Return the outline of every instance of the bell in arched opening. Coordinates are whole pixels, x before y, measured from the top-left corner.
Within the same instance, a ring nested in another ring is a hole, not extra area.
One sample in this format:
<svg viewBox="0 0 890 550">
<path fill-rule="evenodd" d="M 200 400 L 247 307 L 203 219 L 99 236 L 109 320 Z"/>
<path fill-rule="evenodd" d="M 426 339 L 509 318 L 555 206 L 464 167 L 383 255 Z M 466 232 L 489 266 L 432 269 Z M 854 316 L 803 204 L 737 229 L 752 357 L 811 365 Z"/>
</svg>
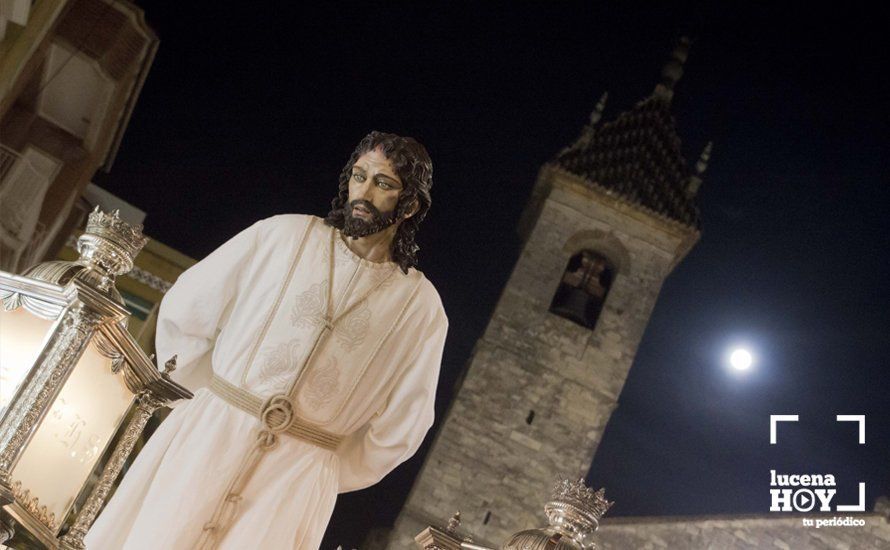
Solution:
<svg viewBox="0 0 890 550">
<path fill-rule="evenodd" d="M 584 250 L 573 256 L 569 261 L 561 282 L 554 296 L 549 311 L 588 328 L 594 328 L 614 277 L 614 267 L 604 256 L 592 251 Z"/>
</svg>

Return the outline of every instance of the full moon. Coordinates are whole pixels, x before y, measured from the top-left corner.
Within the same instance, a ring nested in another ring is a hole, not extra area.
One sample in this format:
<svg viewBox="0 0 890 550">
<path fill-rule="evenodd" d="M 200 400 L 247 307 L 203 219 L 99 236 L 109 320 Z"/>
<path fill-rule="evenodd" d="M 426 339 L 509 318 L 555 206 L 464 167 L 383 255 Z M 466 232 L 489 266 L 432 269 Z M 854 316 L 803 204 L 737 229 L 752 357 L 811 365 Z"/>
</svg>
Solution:
<svg viewBox="0 0 890 550">
<path fill-rule="evenodd" d="M 738 370 L 745 370 L 749 369 L 752 363 L 752 355 L 748 350 L 739 348 L 733 351 L 730 356 L 730 363 L 732 367 Z"/>
</svg>

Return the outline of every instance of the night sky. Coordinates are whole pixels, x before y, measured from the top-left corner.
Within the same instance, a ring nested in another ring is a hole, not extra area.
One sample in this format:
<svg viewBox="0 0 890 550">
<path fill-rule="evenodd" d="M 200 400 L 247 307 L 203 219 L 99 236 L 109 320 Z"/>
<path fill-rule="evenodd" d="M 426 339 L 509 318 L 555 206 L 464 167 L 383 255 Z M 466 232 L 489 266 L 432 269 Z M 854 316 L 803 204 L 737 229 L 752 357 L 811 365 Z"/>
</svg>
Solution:
<svg viewBox="0 0 890 550">
<path fill-rule="evenodd" d="M 576 137 L 601 93 L 609 90 L 606 121 L 650 93 L 678 37 L 687 33 L 694 42 L 672 104 L 685 156 L 693 163 L 709 139 L 715 150 L 699 198 L 703 222 L 703 238 L 666 281 L 623 392 L 592 466 L 591 480 L 617 502 L 610 516 L 766 513 L 769 507 L 769 469 L 785 473 L 833 473 L 839 484 L 836 504 L 855 504 L 859 481 L 866 482 L 868 510 L 879 495 L 890 495 L 890 388 L 888 366 L 890 319 L 890 223 L 886 214 L 890 185 L 884 170 L 888 139 L 887 12 L 853 11 L 846 3 L 819 14 L 811 3 L 789 8 L 663 7 L 557 2 L 455 7 L 409 4 L 295 11 L 253 3 L 142 2 L 147 20 L 161 38 L 160 48 L 111 172 L 94 181 L 147 212 L 145 233 L 198 259 L 256 220 L 286 211 L 324 215 L 336 190 L 336 179 L 356 143 L 372 128 L 413 136 L 426 145 L 434 161 L 433 206 L 419 233 L 420 268 L 438 288 L 451 322 L 437 403 L 440 421 L 474 342 L 480 337 L 520 251 L 515 227 L 540 166 Z M 359 545 L 369 527 L 393 522 L 426 449 L 374 488 L 341 497 L 323 548 Z M 723 355 L 731 346 L 750 345 L 758 359 L 754 369 L 741 377 L 727 371 Z M 781 426 L 778 446 L 769 446 L 769 414 L 800 414 L 800 423 Z M 835 414 L 866 414 L 866 446 L 856 445 L 856 424 L 834 422 Z"/>
</svg>

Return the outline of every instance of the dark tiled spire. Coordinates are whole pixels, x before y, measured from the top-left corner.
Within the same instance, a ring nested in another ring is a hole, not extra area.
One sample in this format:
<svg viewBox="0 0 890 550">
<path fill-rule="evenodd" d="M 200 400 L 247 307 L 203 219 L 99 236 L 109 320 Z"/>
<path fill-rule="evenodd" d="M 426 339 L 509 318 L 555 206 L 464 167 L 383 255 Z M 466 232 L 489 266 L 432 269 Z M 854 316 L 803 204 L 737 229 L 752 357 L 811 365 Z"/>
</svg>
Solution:
<svg viewBox="0 0 890 550">
<path fill-rule="evenodd" d="M 696 191 L 701 182 L 693 183 L 691 179 L 699 177 L 688 166 L 681 152 L 681 143 L 670 108 L 674 85 L 682 75 L 682 65 L 688 53 L 689 39 L 682 38 L 662 72 L 662 79 L 650 96 L 639 102 L 631 109 L 620 114 L 613 120 L 596 125 L 593 115 L 576 142 L 559 153 L 553 162 L 557 167 L 583 178 L 591 185 L 600 188 L 609 194 L 618 196 L 644 209 L 696 229 L 700 226 L 698 209 L 694 201 Z M 603 109 L 594 110 L 598 120 Z"/>
</svg>

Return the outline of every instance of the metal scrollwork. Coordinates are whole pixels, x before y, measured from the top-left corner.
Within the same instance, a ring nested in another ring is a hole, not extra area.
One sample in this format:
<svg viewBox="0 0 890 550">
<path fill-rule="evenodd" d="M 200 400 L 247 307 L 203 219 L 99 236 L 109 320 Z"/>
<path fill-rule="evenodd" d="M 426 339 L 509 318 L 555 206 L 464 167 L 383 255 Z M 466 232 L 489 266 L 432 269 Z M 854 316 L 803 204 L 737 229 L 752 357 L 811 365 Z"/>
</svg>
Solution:
<svg viewBox="0 0 890 550">
<path fill-rule="evenodd" d="M 50 530 L 54 530 L 58 528 L 58 520 L 53 513 L 48 510 L 46 506 L 41 505 L 37 497 L 31 495 L 29 489 L 23 489 L 21 482 L 15 481 L 11 486 L 15 499 L 30 513 Z"/>
</svg>

